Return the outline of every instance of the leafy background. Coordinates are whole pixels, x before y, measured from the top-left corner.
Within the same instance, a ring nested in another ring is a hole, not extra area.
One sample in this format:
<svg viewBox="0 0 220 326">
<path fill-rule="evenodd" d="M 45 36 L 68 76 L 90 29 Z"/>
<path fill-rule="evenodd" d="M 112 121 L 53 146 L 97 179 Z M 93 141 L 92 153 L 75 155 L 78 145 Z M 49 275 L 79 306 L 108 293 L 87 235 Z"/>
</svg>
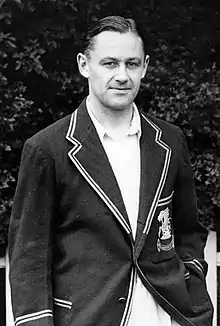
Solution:
<svg viewBox="0 0 220 326">
<path fill-rule="evenodd" d="M 5 248 L 7 244 L 7 233 L 22 147 L 26 139 L 41 129 L 74 110 L 87 93 L 87 85 L 79 75 L 76 63 L 76 55 L 81 48 L 81 39 L 88 23 L 107 15 L 117 14 L 135 18 L 142 26 L 151 59 L 147 75 L 141 86 L 137 101 L 140 108 L 147 110 L 151 114 L 167 120 L 181 127 L 187 137 L 196 184 L 200 220 L 211 230 L 220 230 L 219 216 L 220 212 L 220 69 L 220 0 L 177 0 L 144 0 L 127 1 L 109 0 L 98 1 L 90 0 L 73 1 L 49 0 L 0 0 L 0 167 L 0 247 Z M 218 236 L 218 250 L 220 250 L 220 240 Z"/>
<path fill-rule="evenodd" d="M 220 17 L 218 1 L 165 1 L 160 0 L 143 1 L 137 0 L 120 2 L 115 0 L 96 1 L 22 0 L 10 1 L 0 0 L 0 59 L 0 192 L 0 244 L 7 244 L 7 230 L 16 182 L 21 152 L 24 141 L 39 130 L 74 110 L 87 93 L 86 83 L 79 75 L 76 63 L 76 55 L 81 48 L 81 38 L 88 23 L 106 15 L 117 14 L 135 18 L 142 26 L 151 59 L 147 75 L 141 86 L 137 102 L 140 107 L 155 115 L 180 126 L 187 137 L 197 190 L 200 220 L 210 229 L 215 229 L 218 225 L 217 217 L 220 211 L 220 157 L 219 153 L 220 133 L 220 32 L 219 25 Z"/>
</svg>

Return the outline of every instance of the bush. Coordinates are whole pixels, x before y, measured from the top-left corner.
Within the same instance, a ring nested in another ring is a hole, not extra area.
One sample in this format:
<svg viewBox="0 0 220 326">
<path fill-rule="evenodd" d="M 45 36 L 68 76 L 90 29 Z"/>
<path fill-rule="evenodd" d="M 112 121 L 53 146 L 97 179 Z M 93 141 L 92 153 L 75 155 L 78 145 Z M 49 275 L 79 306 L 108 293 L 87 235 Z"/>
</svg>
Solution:
<svg viewBox="0 0 220 326">
<path fill-rule="evenodd" d="M 148 108 L 149 113 L 179 125 L 184 131 L 188 141 L 195 177 L 199 207 L 199 218 L 210 228 L 215 228 L 215 221 L 220 207 L 219 184 L 220 163 L 219 158 L 219 123 L 220 119 L 219 98 L 220 72 L 217 52 L 219 48 L 219 33 L 217 29 L 218 12 L 205 3 L 206 7 L 196 6 L 175 6 L 170 2 L 150 1 L 150 5 L 142 4 L 141 0 L 120 2 L 115 0 L 95 1 L 77 1 L 33 0 L 25 1 L 18 0 L 14 1 L 1 1 L 0 21 L 2 28 L 0 35 L 0 75 L 0 129 L 1 133 L 0 148 L 0 244 L 7 244 L 7 232 L 22 147 L 25 140 L 41 129 L 74 110 L 88 91 L 86 85 L 79 75 L 75 59 L 81 45 L 81 39 L 87 23 L 103 16 L 114 14 L 132 16 L 142 24 L 151 57 L 151 61 L 147 76 L 143 82 L 137 101 L 140 108 Z"/>
</svg>

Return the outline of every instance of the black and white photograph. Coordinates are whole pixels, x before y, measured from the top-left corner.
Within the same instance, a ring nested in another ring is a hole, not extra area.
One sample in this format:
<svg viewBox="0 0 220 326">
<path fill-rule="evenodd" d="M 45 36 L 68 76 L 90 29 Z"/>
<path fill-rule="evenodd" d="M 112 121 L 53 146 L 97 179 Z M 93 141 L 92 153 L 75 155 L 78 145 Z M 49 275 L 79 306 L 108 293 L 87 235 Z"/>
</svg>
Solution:
<svg viewBox="0 0 220 326">
<path fill-rule="evenodd" d="M 220 4 L 219 0 L 124 0 L 0 0 L 0 308 L 0 326 L 220 326 Z"/>
</svg>

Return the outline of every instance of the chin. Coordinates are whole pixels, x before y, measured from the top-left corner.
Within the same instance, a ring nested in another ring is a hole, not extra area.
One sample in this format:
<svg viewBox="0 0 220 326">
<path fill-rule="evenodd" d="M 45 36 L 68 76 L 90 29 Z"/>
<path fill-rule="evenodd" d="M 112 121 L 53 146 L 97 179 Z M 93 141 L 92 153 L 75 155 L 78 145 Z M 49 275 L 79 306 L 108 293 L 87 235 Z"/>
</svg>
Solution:
<svg viewBox="0 0 220 326">
<path fill-rule="evenodd" d="M 127 109 L 130 108 L 131 104 L 131 103 L 127 104 L 117 104 L 110 106 L 111 111 L 112 110 L 119 111 L 121 110 L 122 111 Z"/>
<path fill-rule="evenodd" d="M 120 100 L 112 101 L 110 106 L 109 107 L 113 108 L 111 109 L 119 110 L 123 110 L 131 106 L 133 102 L 133 100 L 126 100 L 122 99 Z"/>
</svg>

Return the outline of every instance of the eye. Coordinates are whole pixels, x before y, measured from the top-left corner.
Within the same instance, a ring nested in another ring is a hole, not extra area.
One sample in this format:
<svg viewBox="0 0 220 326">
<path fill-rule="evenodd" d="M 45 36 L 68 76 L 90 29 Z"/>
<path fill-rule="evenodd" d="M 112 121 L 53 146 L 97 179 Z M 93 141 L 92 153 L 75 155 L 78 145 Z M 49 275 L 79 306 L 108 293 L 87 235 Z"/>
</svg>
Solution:
<svg viewBox="0 0 220 326">
<path fill-rule="evenodd" d="M 133 69 L 137 68 L 139 65 L 137 62 L 127 62 L 127 64 L 126 64 L 128 68 Z"/>
<path fill-rule="evenodd" d="M 110 61 L 112 62 L 108 61 L 110 62 L 105 62 L 103 65 L 108 68 L 112 68 L 116 67 L 117 63 L 116 65 L 116 62 Z"/>
</svg>

